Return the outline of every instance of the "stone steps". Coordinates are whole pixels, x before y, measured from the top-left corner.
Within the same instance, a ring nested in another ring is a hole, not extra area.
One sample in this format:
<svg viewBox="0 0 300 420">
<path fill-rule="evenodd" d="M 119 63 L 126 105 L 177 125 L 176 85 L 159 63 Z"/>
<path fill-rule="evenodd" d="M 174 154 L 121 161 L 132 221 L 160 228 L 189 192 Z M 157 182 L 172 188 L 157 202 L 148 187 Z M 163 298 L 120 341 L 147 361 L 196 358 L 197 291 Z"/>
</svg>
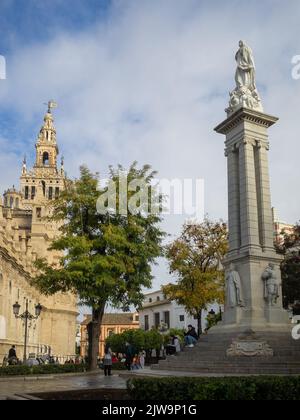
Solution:
<svg viewBox="0 0 300 420">
<path fill-rule="evenodd" d="M 176 368 L 172 366 L 166 366 L 165 368 L 157 367 L 153 367 L 153 370 L 163 371 L 161 370 L 184 372 L 210 374 L 250 374 L 255 375 L 259 374 L 264 375 L 276 375 L 280 374 L 289 375 L 299 375 L 300 371 L 300 366 L 296 367 L 292 367 L 278 366 L 271 368 L 247 367 L 239 366 L 235 366 L 225 367 L 227 366 L 217 367 L 209 367 L 195 368 L 187 366 L 176 366 Z"/>
<path fill-rule="evenodd" d="M 176 362 L 165 362 L 167 363 L 160 362 L 159 367 L 171 366 L 176 367 L 184 366 L 183 367 L 189 366 L 193 369 L 200 368 L 206 368 L 229 367 L 239 366 L 242 367 L 247 367 L 251 368 L 252 367 L 269 368 L 281 366 L 287 367 L 288 366 L 294 368 L 300 367 L 300 362 L 272 362 L 266 363 L 268 362 L 263 362 L 259 364 L 258 363 L 244 362 L 233 362 L 222 361 L 218 362 L 214 362 L 208 363 L 199 362 L 195 363 L 195 362 L 191 365 L 183 365 L 179 362 L 175 363 Z"/>
<path fill-rule="evenodd" d="M 242 356 L 228 357 L 225 353 L 235 339 L 237 339 L 238 334 L 209 334 L 206 336 L 202 336 L 197 344 L 194 348 L 185 348 L 182 352 L 175 356 L 168 356 L 166 360 L 160 361 L 158 365 L 152 367 L 154 371 L 161 370 L 199 373 L 220 374 L 284 374 L 300 374 L 300 341 L 296 341 L 291 338 L 289 331 L 285 333 L 265 332 L 257 335 L 256 339 L 267 342 L 274 352 L 274 356 L 253 357 L 247 356 Z"/>
</svg>

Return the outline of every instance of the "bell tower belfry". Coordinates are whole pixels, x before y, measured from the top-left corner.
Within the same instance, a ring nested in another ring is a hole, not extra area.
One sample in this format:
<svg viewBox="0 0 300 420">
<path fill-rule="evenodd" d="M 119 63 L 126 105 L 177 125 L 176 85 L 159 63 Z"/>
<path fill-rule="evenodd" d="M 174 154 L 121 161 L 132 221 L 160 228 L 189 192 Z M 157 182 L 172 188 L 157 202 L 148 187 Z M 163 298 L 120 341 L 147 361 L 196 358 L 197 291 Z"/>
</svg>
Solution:
<svg viewBox="0 0 300 420">
<path fill-rule="evenodd" d="M 53 118 L 52 109 L 58 107 L 54 101 L 49 101 L 47 112 L 44 117 L 44 122 L 39 132 L 37 141 L 35 146 L 36 150 L 36 156 L 35 163 L 32 169 L 28 171 L 26 164 L 23 163 L 22 174 L 20 179 L 21 183 L 21 190 L 23 197 L 23 208 L 30 210 L 37 205 L 39 206 L 49 201 L 58 197 L 65 184 L 65 176 L 63 168 L 58 168 L 57 160 L 59 153 L 56 137 L 56 131 Z M 37 214 L 40 215 L 42 211 L 38 210 Z"/>
<path fill-rule="evenodd" d="M 57 234 L 57 226 L 47 221 L 47 217 L 51 215 L 52 210 L 51 201 L 59 197 L 60 193 L 65 187 L 65 174 L 63 165 L 59 168 L 57 162 L 59 151 L 56 138 L 56 131 L 53 118 L 52 109 L 58 107 L 54 101 L 48 101 L 48 109 L 45 115 L 43 124 L 39 132 L 35 147 L 36 151 L 35 163 L 32 169 L 28 169 L 26 160 L 24 159 L 20 181 L 21 186 L 22 204 L 23 209 L 31 212 L 32 216 L 31 233 L 31 242 L 33 249 L 37 251 L 41 256 L 46 255 L 50 258 L 47 252 L 50 243 Z M 44 238 L 43 242 L 40 238 Z M 56 258 L 53 253 L 53 258 Z"/>
<path fill-rule="evenodd" d="M 56 132 L 53 121 L 53 116 L 51 110 L 54 107 L 55 103 L 49 100 L 48 107 L 48 111 L 44 118 L 44 123 L 40 131 L 36 145 L 36 159 L 35 168 L 46 168 L 56 169 L 57 165 L 57 157 L 59 152 L 56 140 Z"/>
</svg>

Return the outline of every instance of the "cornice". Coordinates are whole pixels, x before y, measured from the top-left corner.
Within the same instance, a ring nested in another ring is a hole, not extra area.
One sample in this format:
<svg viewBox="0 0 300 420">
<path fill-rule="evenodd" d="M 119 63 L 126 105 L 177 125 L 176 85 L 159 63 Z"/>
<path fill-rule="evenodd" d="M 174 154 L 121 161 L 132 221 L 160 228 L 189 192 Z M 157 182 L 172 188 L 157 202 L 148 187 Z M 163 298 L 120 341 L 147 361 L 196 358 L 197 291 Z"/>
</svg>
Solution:
<svg viewBox="0 0 300 420">
<path fill-rule="evenodd" d="M 268 128 L 273 125 L 278 121 L 277 117 L 250 109 L 244 108 L 240 108 L 234 113 L 221 123 L 214 129 L 217 133 L 226 134 L 236 127 L 240 124 L 245 122 L 249 122 L 263 127 Z"/>
</svg>

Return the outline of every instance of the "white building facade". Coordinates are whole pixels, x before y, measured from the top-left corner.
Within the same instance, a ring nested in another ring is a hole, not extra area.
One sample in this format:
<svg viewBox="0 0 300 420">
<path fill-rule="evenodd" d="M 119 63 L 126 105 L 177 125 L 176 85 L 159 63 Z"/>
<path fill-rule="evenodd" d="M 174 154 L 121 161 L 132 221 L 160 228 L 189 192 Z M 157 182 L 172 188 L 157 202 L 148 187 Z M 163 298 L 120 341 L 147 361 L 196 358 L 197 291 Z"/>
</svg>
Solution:
<svg viewBox="0 0 300 420">
<path fill-rule="evenodd" d="M 153 328 L 159 328 L 162 324 L 166 324 L 169 329 L 175 328 L 178 329 L 187 329 L 188 325 L 193 325 L 197 330 L 197 319 L 190 316 L 182 305 L 178 305 L 175 301 L 171 301 L 165 298 L 163 292 L 160 290 L 146 294 L 142 308 L 139 312 L 139 318 L 140 328 L 146 331 L 150 330 Z M 217 304 L 209 305 L 208 312 L 212 309 L 217 313 L 220 310 Z M 203 330 L 205 327 L 205 320 L 207 315 L 207 311 L 203 311 L 202 324 Z"/>
</svg>

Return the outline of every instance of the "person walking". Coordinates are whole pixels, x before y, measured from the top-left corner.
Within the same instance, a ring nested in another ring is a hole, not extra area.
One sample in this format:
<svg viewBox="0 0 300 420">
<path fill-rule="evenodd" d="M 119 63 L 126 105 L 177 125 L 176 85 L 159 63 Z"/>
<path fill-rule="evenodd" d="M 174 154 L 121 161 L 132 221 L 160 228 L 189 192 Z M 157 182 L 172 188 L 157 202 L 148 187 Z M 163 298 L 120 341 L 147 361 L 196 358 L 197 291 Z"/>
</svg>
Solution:
<svg viewBox="0 0 300 420">
<path fill-rule="evenodd" d="M 139 361 L 141 369 L 144 369 L 145 365 L 145 358 L 146 354 L 144 350 L 142 350 L 140 354 Z"/>
<path fill-rule="evenodd" d="M 126 342 L 125 346 L 125 354 L 126 358 L 125 365 L 128 371 L 132 370 L 131 369 L 134 354 L 133 353 L 133 349 L 132 345 L 128 342 Z"/>
<path fill-rule="evenodd" d="M 110 346 L 107 344 L 105 347 L 105 352 L 103 366 L 104 364 L 104 375 L 107 376 L 111 376 L 112 362 L 112 352 Z"/>
</svg>

